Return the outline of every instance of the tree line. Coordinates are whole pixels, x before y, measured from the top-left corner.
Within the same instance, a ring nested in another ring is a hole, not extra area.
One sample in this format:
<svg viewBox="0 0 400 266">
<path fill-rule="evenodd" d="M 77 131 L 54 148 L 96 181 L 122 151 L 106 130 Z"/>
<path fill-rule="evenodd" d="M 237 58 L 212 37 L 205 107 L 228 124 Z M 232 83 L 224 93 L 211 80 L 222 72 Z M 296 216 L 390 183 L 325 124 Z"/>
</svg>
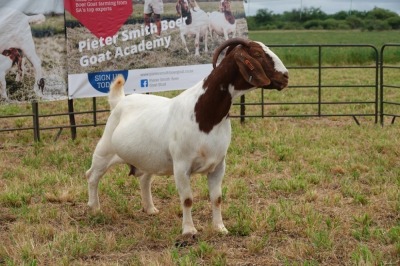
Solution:
<svg viewBox="0 0 400 266">
<path fill-rule="evenodd" d="M 294 9 L 290 11 L 286 11 L 282 14 L 274 14 L 274 12 L 267 9 L 261 9 L 257 11 L 256 15 L 247 17 L 248 26 L 249 30 L 273 30 L 277 29 L 282 30 L 299 30 L 303 29 L 316 30 L 320 29 L 329 30 L 348 30 L 357 29 L 370 31 L 393 30 L 400 30 L 400 16 L 396 13 L 389 10 L 376 7 L 369 11 L 359 11 L 355 10 L 347 11 L 341 11 L 331 15 L 325 13 L 320 8 L 310 7 L 311 8 Z"/>
</svg>

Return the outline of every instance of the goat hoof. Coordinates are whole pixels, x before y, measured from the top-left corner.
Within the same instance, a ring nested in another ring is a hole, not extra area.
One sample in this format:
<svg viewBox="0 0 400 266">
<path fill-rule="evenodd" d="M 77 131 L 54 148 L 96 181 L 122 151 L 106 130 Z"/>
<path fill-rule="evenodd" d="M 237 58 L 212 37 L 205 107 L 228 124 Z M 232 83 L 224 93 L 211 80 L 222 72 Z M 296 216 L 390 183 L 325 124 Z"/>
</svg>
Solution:
<svg viewBox="0 0 400 266">
<path fill-rule="evenodd" d="M 224 226 L 223 228 L 219 228 L 217 229 L 218 233 L 225 235 L 229 234 L 229 232 Z"/>
<path fill-rule="evenodd" d="M 191 238 L 195 238 L 196 233 L 197 235 L 197 230 L 193 227 L 189 227 L 191 228 L 187 228 L 183 229 L 183 231 L 182 236 L 186 238 L 188 237 Z"/>
<path fill-rule="evenodd" d="M 149 215 L 155 215 L 159 213 L 159 210 L 157 208 L 153 207 L 149 208 L 146 208 L 148 209 L 143 208 L 143 211 Z"/>
<path fill-rule="evenodd" d="M 87 204 L 89 212 L 93 214 L 100 213 L 101 211 L 100 207 L 99 205 L 95 205 L 88 203 L 88 206 Z"/>
<path fill-rule="evenodd" d="M 219 224 L 221 225 L 214 225 L 214 228 L 218 233 L 223 234 L 225 235 L 229 233 L 229 232 L 223 224 Z"/>
</svg>

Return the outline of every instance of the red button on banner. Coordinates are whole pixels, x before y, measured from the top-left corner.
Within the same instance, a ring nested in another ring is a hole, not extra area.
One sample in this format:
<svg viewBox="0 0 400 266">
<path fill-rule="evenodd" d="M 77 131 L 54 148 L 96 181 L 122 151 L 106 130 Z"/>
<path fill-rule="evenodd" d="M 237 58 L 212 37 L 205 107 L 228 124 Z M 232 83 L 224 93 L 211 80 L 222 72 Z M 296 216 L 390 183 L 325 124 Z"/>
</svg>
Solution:
<svg viewBox="0 0 400 266">
<path fill-rule="evenodd" d="M 70 12 L 72 16 L 73 16 L 98 38 L 103 37 L 103 38 L 115 35 L 124 23 L 133 12 L 132 4 L 132 0 L 64 0 L 64 6 L 66 10 Z"/>
</svg>

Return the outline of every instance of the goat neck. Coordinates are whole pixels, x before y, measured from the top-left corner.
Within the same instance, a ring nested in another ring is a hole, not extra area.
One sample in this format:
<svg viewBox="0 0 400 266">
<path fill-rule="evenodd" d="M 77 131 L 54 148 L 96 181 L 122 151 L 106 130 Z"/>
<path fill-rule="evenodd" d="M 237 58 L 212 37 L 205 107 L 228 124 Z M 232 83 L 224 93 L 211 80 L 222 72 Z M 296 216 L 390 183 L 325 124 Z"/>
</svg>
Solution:
<svg viewBox="0 0 400 266">
<path fill-rule="evenodd" d="M 229 23 L 233 25 L 235 22 L 235 18 L 232 13 L 231 11 L 224 11 L 225 18 Z"/>
<path fill-rule="evenodd" d="M 225 2 L 223 2 L 223 11 L 225 18 L 229 23 L 233 25 L 235 22 L 235 18 L 232 13 L 231 10 L 231 6 L 229 1 Z"/>
<path fill-rule="evenodd" d="M 206 133 L 208 133 L 218 124 L 224 119 L 228 117 L 229 112 L 233 99 L 236 95 L 236 87 L 240 87 L 244 91 L 252 86 L 244 81 L 241 76 L 235 62 L 230 60 L 223 60 L 210 74 L 204 81 L 203 88 L 205 91 L 199 98 L 195 106 L 196 121 L 198 122 L 200 130 Z"/>
<path fill-rule="evenodd" d="M 205 91 L 198 99 L 195 105 L 196 120 L 201 131 L 208 133 L 217 125 L 227 117 L 232 104 L 232 100 L 248 92 L 257 88 L 270 89 L 276 89 L 280 90 L 284 88 L 288 85 L 288 71 L 279 58 L 263 44 L 258 42 L 252 42 L 245 40 L 236 38 L 228 40 L 215 50 L 213 58 L 213 63 L 214 69 L 205 80 L 202 87 Z M 220 64 L 216 67 L 216 62 L 220 54 L 226 48 L 228 48 L 224 57 Z"/>
<path fill-rule="evenodd" d="M 192 22 L 192 15 L 189 6 L 188 2 L 183 0 L 179 0 L 176 5 L 176 9 L 178 14 L 183 18 L 185 18 L 185 23 L 186 25 L 190 25 Z"/>
</svg>

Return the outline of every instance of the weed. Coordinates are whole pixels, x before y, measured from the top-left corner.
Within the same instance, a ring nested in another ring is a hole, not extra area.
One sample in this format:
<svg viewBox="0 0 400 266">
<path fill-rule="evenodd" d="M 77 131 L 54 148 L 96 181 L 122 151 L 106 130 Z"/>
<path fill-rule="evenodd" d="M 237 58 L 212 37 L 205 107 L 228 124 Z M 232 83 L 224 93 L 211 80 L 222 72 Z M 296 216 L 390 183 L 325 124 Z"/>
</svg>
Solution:
<svg viewBox="0 0 400 266">
<path fill-rule="evenodd" d="M 372 220 L 368 214 L 365 214 L 358 217 L 354 217 L 354 221 L 355 221 L 354 225 L 355 229 L 353 230 L 352 234 L 356 239 L 360 241 L 364 240 L 368 240 L 371 236 L 371 226 Z"/>
<path fill-rule="evenodd" d="M 230 205 L 228 210 L 227 212 L 233 221 L 233 223 L 229 227 L 231 234 L 239 236 L 249 236 L 252 230 L 251 227 L 251 221 L 249 218 L 251 217 L 252 211 L 248 204 L 249 203 L 243 202 L 242 204 L 238 205 Z"/>
<path fill-rule="evenodd" d="M 368 246 L 362 244 L 358 246 L 356 250 L 352 252 L 352 256 L 353 262 L 357 265 L 382 265 L 384 264 L 382 260 L 381 261 L 382 254 L 373 252 Z"/>
</svg>

